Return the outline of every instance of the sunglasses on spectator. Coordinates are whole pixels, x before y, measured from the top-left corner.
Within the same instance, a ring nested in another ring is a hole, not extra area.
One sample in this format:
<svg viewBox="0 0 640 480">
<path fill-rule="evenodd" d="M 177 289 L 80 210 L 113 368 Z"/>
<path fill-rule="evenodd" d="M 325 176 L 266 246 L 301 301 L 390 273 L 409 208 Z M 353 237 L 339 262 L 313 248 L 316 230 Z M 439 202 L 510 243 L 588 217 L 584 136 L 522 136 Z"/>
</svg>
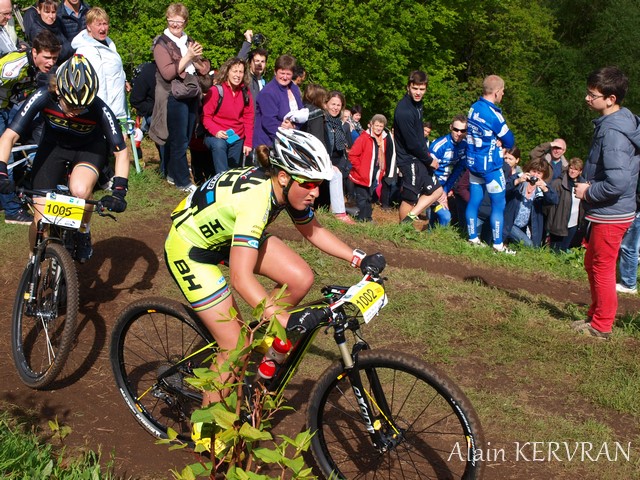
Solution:
<svg viewBox="0 0 640 480">
<path fill-rule="evenodd" d="M 168 24 L 171 25 L 177 26 L 181 26 L 185 24 L 185 21 L 175 20 L 173 20 L 167 19 Z"/>
<path fill-rule="evenodd" d="M 291 178 L 299 184 L 299 186 L 303 188 L 308 190 L 312 190 L 319 187 L 322 183 L 322 180 L 318 181 L 313 181 L 299 177 L 298 177 L 291 175 Z"/>
<path fill-rule="evenodd" d="M 455 127 L 451 127 L 451 130 L 455 132 L 461 133 L 465 133 L 467 132 L 467 128 L 459 129 Z"/>
</svg>

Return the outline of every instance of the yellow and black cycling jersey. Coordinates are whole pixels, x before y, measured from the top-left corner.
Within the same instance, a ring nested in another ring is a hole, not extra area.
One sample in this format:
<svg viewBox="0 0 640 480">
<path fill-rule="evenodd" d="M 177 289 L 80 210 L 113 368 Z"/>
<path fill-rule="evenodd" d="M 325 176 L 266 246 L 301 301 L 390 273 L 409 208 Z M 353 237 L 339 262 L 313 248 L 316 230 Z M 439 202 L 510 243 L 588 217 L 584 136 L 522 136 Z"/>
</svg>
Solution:
<svg viewBox="0 0 640 480">
<path fill-rule="evenodd" d="M 248 247 L 258 249 L 265 227 L 275 220 L 280 212 L 285 209 L 295 224 L 306 224 L 314 218 L 314 212 L 310 207 L 300 211 L 277 204 L 273 191 L 271 179 L 260 166 L 228 170 L 210 179 L 181 202 L 172 213 L 173 229 L 186 241 L 195 247 L 210 250 L 215 250 L 238 246 Z"/>
</svg>

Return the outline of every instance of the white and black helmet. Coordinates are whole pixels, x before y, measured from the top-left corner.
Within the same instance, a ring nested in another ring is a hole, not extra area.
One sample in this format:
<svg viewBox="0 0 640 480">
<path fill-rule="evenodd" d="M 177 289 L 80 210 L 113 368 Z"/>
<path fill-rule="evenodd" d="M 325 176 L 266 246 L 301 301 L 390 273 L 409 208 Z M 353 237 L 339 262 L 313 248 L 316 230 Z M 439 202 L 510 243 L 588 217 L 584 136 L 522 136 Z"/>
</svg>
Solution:
<svg viewBox="0 0 640 480">
<path fill-rule="evenodd" d="M 270 158 L 271 165 L 278 167 L 292 175 L 303 177 L 310 180 L 331 180 L 334 173 L 332 164 L 326 149 L 322 142 L 312 135 L 298 130 L 278 128 L 274 145 L 274 151 Z"/>
</svg>

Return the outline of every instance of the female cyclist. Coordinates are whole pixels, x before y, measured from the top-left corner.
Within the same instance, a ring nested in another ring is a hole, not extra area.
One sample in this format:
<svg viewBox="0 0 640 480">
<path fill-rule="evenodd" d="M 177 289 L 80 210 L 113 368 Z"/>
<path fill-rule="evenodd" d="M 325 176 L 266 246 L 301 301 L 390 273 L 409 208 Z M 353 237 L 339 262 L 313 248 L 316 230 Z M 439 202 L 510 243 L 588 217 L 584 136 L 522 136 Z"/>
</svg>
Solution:
<svg viewBox="0 0 640 480">
<path fill-rule="evenodd" d="M 310 242 L 324 252 L 350 262 L 352 266 L 384 268 L 385 260 L 381 254 L 369 255 L 351 248 L 319 224 L 312 207 L 319 193 L 319 185 L 333 176 L 333 167 L 323 144 L 311 135 L 296 130 L 279 128 L 277 132 L 273 152 L 263 145 L 256 150 L 261 166 L 229 170 L 211 178 L 181 202 L 172 214 L 173 224 L 165 244 L 165 259 L 170 272 L 187 299 L 214 337 L 222 351 L 211 369 L 216 370 L 228 357 L 228 352 L 236 348 L 241 328 L 241 321 L 228 321 L 231 307 L 239 311 L 231 288 L 253 308 L 266 298 L 265 319 L 274 315 L 287 330 L 313 328 L 323 319 L 320 310 L 308 309 L 290 314 L 278 307 L 273 300 L 275 293 L 286 283 L 285 303 L 297 305 L 313 285 L 313 273 L 308 264 L 280 239 L 265 232 L 265 227 L 273 221 L 282 210 L 286 210 L 299 232 Z M 276 282 L 270 293 L 256 279 L 258 273 Z M 229 266 L 229 284 L 216 265 L 226 262 Z M 210 393 L 204 397 L 204 405 L 218 399 Z"/>
</svg>

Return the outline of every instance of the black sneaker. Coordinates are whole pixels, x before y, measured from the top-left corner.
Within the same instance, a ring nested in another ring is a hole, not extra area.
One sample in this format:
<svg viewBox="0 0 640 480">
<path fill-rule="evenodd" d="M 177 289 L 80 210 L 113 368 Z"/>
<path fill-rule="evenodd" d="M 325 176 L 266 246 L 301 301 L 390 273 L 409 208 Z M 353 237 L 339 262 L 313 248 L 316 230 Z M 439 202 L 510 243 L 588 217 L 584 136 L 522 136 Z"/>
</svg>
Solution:
<svg viewBox="0 0 640 480">
<path fill-rule="evenodd" d="M 19 210 L 16 214 L 10 215 L 5 213 L 5 224 L 11 224 L 30 225 L 33 221 L 33 216 L 28 213 L 24 212 L 23 210 Z"/>
<path fill-rule="evenodd" d="M 75 258 L 79 263 L 84 263 L 92 257 L 93 251 L 91 240 L 91 236 L 90 232 L 83 233 L 78 231 L 75 234 L 76 241 Z"/>
</svg>

